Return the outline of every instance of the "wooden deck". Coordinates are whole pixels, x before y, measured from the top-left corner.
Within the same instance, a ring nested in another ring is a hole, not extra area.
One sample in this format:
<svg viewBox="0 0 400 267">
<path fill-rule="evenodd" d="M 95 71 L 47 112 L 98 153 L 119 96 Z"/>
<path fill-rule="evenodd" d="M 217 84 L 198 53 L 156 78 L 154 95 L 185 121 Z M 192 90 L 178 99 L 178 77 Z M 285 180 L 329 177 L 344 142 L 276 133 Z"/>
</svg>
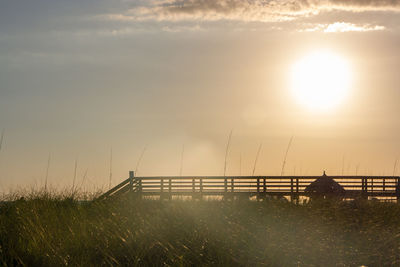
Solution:
<svg viewBox="0 0 400 267">
<path fill-rule="evenodd" d="M 285 197 L 290 197 L 291 200 L 296 200 L 303 196 L 310 197 L 309 193 L 305 192 L 305 188 L 312 182 L 322 176 L 210 176 L 164 176 L 142 177 L 135 177 L 133 171 L 131 171 L 128 178 L 99 197 L 99 199 L 103 199 L 113 197 L 124 194 L 130 193 L 140 197 L 149 196 L 158 196 L 162 198 L 170 199 L 174 196 L 189 196 L 193 198 L 201 199 L 204 196 L 221 196 L 225 198 L 250 197 L 255 197 L 260 199 L 272 196 Z M 400 177 L 396 176 L 329 176 L 341 185 L 345 190 L 344 198 L 375 198 L 389 200 L 400 200 Z"/>
</svg>

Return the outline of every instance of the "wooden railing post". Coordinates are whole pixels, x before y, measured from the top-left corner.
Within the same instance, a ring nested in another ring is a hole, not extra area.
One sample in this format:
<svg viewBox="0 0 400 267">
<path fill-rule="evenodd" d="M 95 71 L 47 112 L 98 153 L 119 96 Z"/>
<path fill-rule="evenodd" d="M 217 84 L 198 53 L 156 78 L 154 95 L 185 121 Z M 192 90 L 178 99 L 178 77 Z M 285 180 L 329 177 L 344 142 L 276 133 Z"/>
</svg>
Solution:
<svg viewBox="0 0 400 267">
<path fill-rule="evenodd" d="M 363 184 L 362 191 L 363 196 L 364 198 L 367 190 L 366 180 L 364 177 L 362 181 Z"/>
<path fill-rule="evenodd" d="M 290 181 L 291 185 L 291 194 L 293 194 L 294 190 L 294 181 L 292 177 Z"/>
<path fill-rule="evenodd" d="M 227 193 L 228 189 L 228 184 L 226 176 L 224 179 L 224 192 Z"/>
<path fill-rule="evenodd" d="M 169 199 L 172 200 L 172 180 L 170 177 L 168 183 L 169 183 L 168 186 L 169 195 Z"/>
<path fill-rule="evenodd" d="M 142 195 L 143 188 L 142 185 L 142 179 L 139 177 L 134 178 L 137 180 L 137 186 L 139 195 L 139 199 L 141 199 Z"/>
<path fill-rule="evenodd" d="M 195 178 L 193 178 L 192 181 L 192 192 L 195 193 Z"/>
<path fill-rule="evenodd" d="M 374 180 L 375 179 L 371 178 L 371 193 L 373 193 L 374 189 Z"/>
<path fill-rule="evenodd" d="M 160 201 L 164 200 L 165 196 L 164 191 L 164 178 L 162 177 L 160 177 Z"/>
<path fill-rule="evenodd" d="M 361 178 L 361 194 L 363 194 L 364 188 L 364 180 L 365 179 Z"/>
<path fill-rule="evenodd" d="M 385 191 L 385 178 L 383 178 L 382 187 L 383 187 L 383 191 Z"/>
<path fill-rule="evenodd" d="M 200 192 L 200 196 L 203 192 L 203 179 L 202 178 L 198 179 L 200 180 L 199 182 Z"/>
<path fill-rule="evenodd" d="M 366 178 L 362 178 L 362 197 L 364 198 L 368 198 L 368 179 Z"/>
<path fill-rule="evenodd" d="M 364 195 L 365 187 L 364 183 L 364 179 L 363 177 L 361 181 L 362 183 L 362 192 Z"/>
<path fill-rule="evenodd" d="M 264 176 L 263 181 L 263 193 L 266 194 L 267 187 L 266 186 L 266 179 Z"/>
<path fill-rule="evenodd" d="M 293 202 L 294 198 L 294 182 L 292 177 L 291 179 L 291 202 Z"/>
<path fill-rule="evenodd" d="M 132 191 L 133 189 L 134 174 L 134 171 L 129 171 L 129 181 L 130 189 L 128 190 Z"/>
<path fill-rule="evenodd" d="M 234 178 L 232 178 L 231 181 L 231 191 L 233 194 L 234 190 Z"/>
<path fill-rule="evenodd" d="M 400 178 L 397 178 L 396 189 L 396 195 L 397 203 L 400 203 Z"/>
</svg>

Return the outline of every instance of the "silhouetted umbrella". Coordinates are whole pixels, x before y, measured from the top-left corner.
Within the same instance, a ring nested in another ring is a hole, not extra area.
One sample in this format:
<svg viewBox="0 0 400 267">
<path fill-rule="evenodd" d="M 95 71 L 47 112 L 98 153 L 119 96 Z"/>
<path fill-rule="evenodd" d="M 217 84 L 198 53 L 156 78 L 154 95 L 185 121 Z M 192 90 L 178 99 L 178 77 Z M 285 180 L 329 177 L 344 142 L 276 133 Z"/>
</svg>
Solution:
<svg viewBox="0 0 400 267">
<path fill-rule="evenodd" d="M 322 176 L 314 181 L 309 185 L 305 188 L 305 192 L 308 193 L 313 196 L 322 197 L 332 196 L 331 197 L 337 196 L 341 196 L 345 194 L 345 189 L 337 182 L 333 179 L 326 175 L 325 170 L 323 175 L 324 176 Z"/>
</svg>

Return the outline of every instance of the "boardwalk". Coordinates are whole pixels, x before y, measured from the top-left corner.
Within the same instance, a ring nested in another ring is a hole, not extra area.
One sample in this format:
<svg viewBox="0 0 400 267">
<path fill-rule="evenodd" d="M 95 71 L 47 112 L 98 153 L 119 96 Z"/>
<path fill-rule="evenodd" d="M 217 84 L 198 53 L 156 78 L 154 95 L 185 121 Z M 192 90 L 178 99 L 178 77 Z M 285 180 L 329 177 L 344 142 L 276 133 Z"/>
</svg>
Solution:
<svg viewBox="0 0 400 267">
<path fill-rule="evenodd" d="M 200 199 L 204 196 L 221 196 L 225 198 L 254 197 L 261 199 L 272 196 L 287 197 L 292 200 L 296 200 L 303 196 L 307 197 L 311 194 L 305 191 L 306 187 L 322 176 L 210 176 L 164 176 L 142 177 L 135 177 L 133 171 L 131 171 L 128 178 L 98 198 L 103 199 L 129 193 L 142 197 L 147 196 L 158 196 L 162 198 L 170 199 L 174 196 L 190 196 L 194 198 Z M 345 190 L 344 198 L 374 198 L 400 201 L 400 177 L 396 176 L 328 176 L 340 184 Z"/>
</svg>

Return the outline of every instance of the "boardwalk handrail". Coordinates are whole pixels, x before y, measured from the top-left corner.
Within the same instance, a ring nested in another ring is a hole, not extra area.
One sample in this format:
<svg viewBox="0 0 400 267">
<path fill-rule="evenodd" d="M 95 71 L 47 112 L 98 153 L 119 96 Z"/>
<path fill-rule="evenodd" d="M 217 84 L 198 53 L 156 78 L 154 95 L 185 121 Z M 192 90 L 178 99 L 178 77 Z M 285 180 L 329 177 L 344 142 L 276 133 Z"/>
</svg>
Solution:
<svg viewBox="0 0 400 267">
<path fill-rule="evenodd" d="M 101 199 L 129 192 L 133 192 L 139 195 L 158 195 L 161 197 L 168 195 L 169 199 L 172 195 L 220 195 L 224 196 L 236 194 L 244 194 L 260 196 L 272 195 L 291 196 L 291 198 L 297 198 L 302 195 L 307 197 L 311 193 L 304 190 L 315 180 L 321 178 L 321 176 L 234 176 L 150 176 L 134 177 L 134 173 L 130 172 L 129 178 L 125 180 L 99 197 Z M 346 196 L 354 196 L 359 195 L 363 197 L 395 197 L 400 200 L 400 176 L 373 176 L 353 175 L 351 176 L 329 176 L 342 186 L 346 192 Z"/>
<path fill-rule="evenodd" d="M 142 180 L 166 179 L 173 179 L 182 180 L 195 178 L 198 179 L 235 179 L 255 179 L 259 178 L 261 179 L 265 178 L 270 179 L 307 179 L 316 179 L 322 176 L 297 176 L 292 176 L 149 176 L 135 177 L 136 179 L 140 178 Z M 363 178 L 374 179 L 396 179 L 400 178 L 399 176 L 363 176 L 357 175 L 359 176 L 329 176 L 330 178 L 337 179 L 359 179 Z"/>
<path fill-rule="evenodd" d="M 101 195 L 96 199 L 100 200 L 106 198 L 111 195 L 119 191 L 120 190 L 129 183 L 129 186 L 133 188 L 134 186 L 134 180 L 133 182 L 134 177 L 134 173 L 131 171 L 130 170 L 129 177 L 129 178 L 123 181 L 119 184 L 110 189 Z"/>
</svg>

